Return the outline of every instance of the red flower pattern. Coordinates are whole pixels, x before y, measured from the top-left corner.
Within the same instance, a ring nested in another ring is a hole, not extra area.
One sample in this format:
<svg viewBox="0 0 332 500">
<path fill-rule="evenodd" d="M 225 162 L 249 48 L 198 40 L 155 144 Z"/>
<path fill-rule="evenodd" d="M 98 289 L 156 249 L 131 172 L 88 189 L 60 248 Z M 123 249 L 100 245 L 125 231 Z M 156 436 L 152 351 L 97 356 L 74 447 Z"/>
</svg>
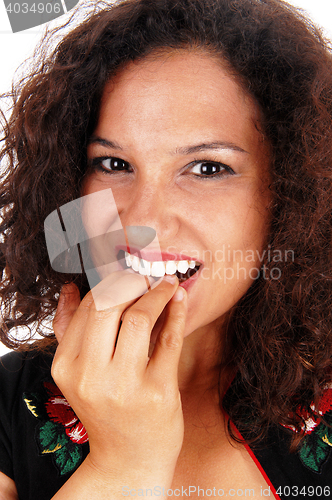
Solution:
<svg viewBox="0 0 332 500">
<path fill-rule="evenodd" d="M 302 428 L 303 433 L 306 435 L 311 434 L 314 430 L 319 424 L 321 420 L 319 415 L 323 416 L 326 413 L 332 410 L 332 383 L 325 386 L 323 394 L 319 404 L 318 412 L 314 404 L 311 404 L 311 408 L 317 415 L 312 416 L 306 411 L 300 408 L 298 409 L 297 414 L 303 418 L 304 422 Z M 286 427 L 294 431 L 296 429 L 292 426 L 283 425 Z"/>
<path fill-rule="evenodd" d="M 44 386 L 49 396 L 49 398 L 45 405 L 47 413 L 51 421 L 62 424 L 65 428 L 65 432 L 72 442 L 79 444 L 87 443 L 88 439 L 88 435 L 83 425 L 78 418 L 66 399 L 55 385 L 49 382 L 44 382 Z"/>
</svg>

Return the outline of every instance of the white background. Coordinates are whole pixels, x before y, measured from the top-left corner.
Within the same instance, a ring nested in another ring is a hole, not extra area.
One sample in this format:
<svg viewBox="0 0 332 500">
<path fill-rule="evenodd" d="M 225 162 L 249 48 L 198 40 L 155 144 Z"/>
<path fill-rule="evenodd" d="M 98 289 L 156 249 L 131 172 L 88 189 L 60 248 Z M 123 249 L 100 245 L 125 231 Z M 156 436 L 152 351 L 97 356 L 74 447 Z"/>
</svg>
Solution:
<svg viewBox="0 0 332 500">
<path fill-rule="evenodd" d="M 42 26 L 14 34 L 11 31 L 10 25 L 3 1 L 0 0 L 0 93 L 7 91 L 10 87 L 14 73 L 17 67 L 31 55 L 44 30 L 44 26 Z M 317 25 L 323 27 L 326 36 L 332 39 L 332 4 L 331 0 L 289 0 L 290 3 L 305 10 Z M 5 353 L 7 350 L 0 342 L 0 355 Z"/>
</svg>

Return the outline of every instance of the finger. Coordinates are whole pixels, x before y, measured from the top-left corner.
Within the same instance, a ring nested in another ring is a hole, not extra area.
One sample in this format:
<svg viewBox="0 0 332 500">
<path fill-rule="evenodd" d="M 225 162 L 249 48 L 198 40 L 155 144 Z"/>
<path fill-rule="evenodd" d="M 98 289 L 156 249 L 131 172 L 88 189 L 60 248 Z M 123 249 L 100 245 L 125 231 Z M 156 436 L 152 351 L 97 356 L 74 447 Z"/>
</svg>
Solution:
<svg viewBox="0 0 332 500">
<path fill-rule="evenodd" d="M 167 306 L 166 311 L 166 316 L 164 325 L 160 332 L 148 366 L 148 371 L 154 374 L 154 377 L 159 377 L 162 383 L 166 379 L 177 383 L 178 377 L 178 368 L 183 342 L 183 338 L 187 314 L 187 293 L 180 285 L 175 294 Z"/>
<path fill-rule="evenodd" d="M 119 366 L 132 367 L 141 372 L 145 370 L 148 358 L 148 354 L 151 334 L 153 327 L 163 310 L 174 294 L 178 286 L 178 279 L 174 276 L 166 276 L 159 284 L 159 285 L 144 295 L 129 308 L 126 311 L 123 316 L 123 320 L 119 334 L 117 343 L 113 359 Z"/>
<path fill-rule="evenodd" d="M 120 319 L 124 309 L 130 305 L 133 301 L 113 307 L 116 302 L 115 296 L 119 285 L 131 287 L 137 291 L 137 278 L 122 271 L 108 276 L 86 295 L 76 309 L 74 302 L 70 302 L 68 313 L 65 305 L 69 301 L 62 297 L 55 326 L 57 333 L 61 339 L 54 358 L 52 368 L 52 375 L 58 383 L 66 381 L 68 367 L 76 362 L 77 369 L 83 369 L 85 374 L 93 372 L 105 369 L 105 363 L 109 363 L 112 356 Z M 95 298 L 99 301 L 96 308 Z"/>
<path fill-rule="evenodd" d="M 75 313 L 79 306 L 80 302 L 80 296 L 79 291 L 76 285 L 72 283 L 63 286 L 61 291 L 55 316 L 53 322 L 53 329 L 58 342 L 60 343 Z"/>
<path fill-rule="evenodd" d="M 119 330 L 121 318 L 125 310 L 133 304 L 146 292 L 147 286 L 146 281 L 144 277 L 132 272 L 120 271 L 106 278 L 98 285 L 93 290 L 94 303 L 90 308 L 85 327 L 86 331 L 82 343 L 80 356 L 84 363 L 95 365 L 98 359 L 101 368 L 110 362 L 113 356 Z M 127 301 L 123 302 L 126 297 Z"/>
<path fill-rule="evenodd" d="M 132 303 L 145 293 L 147 292 L 150 287 L 154 282 L 153 278 L 147 276 L 143 276 L 130 269 L 117 271 L 112 273 L 100 282 L 97 286 L 92 289 L 92 293 L 94 300 L 96 310 L 104 310 L 120 306 L 123 310 L 123 304 L 127 304 Z"/>
<path fill-rule="evenodd" d="M 108 276 L 103 280 L 92 290 L 85 296 L 81 303 L 79 303 L 79 293 L 76 299 L 71 301 L 73 298 L 73 288 L 78 291 L 76 285 L 71 285 L 71 288 L 64 288 L 64 296 L 61 296 L 59 308 L 55 322 L 56 335 L 61 341 L 61 348 L 57 349 L 68 358 L 75 359 L 81 351 L 83 339 L 86 334 L 88 320 L 91 315 L 89 326 L 93 332 L 93 318 L 97 309 L 102 311 L 107 308 L 112 309 L 112 305 L 116 304 L 117 291 L 123 286 L 123 281 L 128 288 L 134 289 L 137 293 L 137 285 L 135 288 L 135 276 L 129 274 L 121 271 Z M 119 305 L 119 310 L 123 311 L 126 307 L 133 301 Z M 68 328 L 70 323 L 70 331 L 65 336 L 65 332 Z M 102 312 L 100 316 L 105 317 Z M 141 292 L 144 293 L 145 289 Z"/>
</svg>

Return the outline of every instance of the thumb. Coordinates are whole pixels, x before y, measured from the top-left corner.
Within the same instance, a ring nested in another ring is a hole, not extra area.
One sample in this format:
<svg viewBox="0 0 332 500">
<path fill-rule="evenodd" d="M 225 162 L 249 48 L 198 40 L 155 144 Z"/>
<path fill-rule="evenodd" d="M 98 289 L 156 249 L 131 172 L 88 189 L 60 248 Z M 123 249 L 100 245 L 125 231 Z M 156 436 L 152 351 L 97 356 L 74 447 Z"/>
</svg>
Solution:
<svg viewBox="0 0 332 500">
<path fill-rule="evenodd" d="M 81 301 L 79 292 L 78 288 L 75 284 L 71 283 L 63 286 L 61 290 L 57 310 L 53 322 L 53 329 L 58 342 L 60 343 L 66 330 L 70 323 Z"/>
<path fill-rule="evenodd" d="M 183 344 L 183 339 L 186 322 L 187 310 L 187 294 L 184 288 L 179 286 L 176 292 L 166 307 L 166 319 L 157 339 L 155 347 L 149 362 L 150 367 L 154 372 L 156 376 L 160 376 L 162 380 L 172 380 L 177 382 L 179 361 Z"/>
</svg>

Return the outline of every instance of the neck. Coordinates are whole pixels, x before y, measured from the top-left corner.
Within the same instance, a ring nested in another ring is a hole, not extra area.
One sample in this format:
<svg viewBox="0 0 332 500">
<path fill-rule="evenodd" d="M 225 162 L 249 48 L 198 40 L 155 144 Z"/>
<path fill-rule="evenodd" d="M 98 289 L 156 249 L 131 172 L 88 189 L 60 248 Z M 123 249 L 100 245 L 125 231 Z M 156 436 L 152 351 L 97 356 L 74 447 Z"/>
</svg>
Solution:
<svg viewBox="0 0 332 500">
<path fill-rule="evenodd" d="M 221 362 L 223 345 L 224 329 L 220 322 L 203 327 L 193 332 L 189 335 L 185 337 L 181 354 L 178 373 L 179 387 L 181 394 L 187 394 L 200 395 L 206 391 L 219 391 L 218 384 L 221 384 L 221 391 L 225 390 L 229 381 L 229 374 L 222 369 Z"/>
</svg>

